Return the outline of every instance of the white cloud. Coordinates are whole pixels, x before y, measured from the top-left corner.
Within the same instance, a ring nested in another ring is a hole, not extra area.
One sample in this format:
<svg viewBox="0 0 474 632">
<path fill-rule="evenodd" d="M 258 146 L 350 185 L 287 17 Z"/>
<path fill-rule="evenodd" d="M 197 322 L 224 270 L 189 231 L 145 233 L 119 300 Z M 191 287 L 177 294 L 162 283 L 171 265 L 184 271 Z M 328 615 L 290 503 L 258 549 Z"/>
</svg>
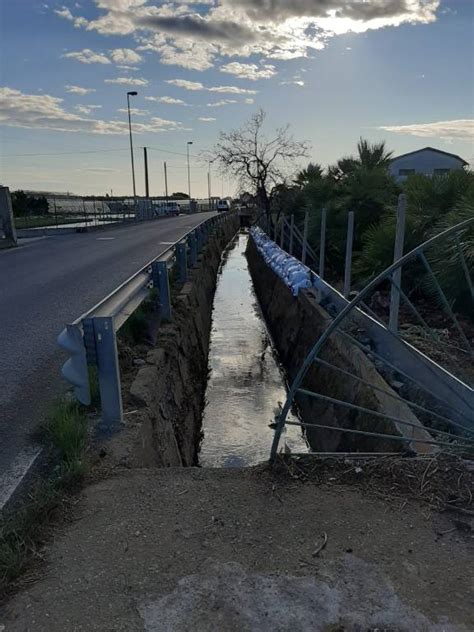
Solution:
<svg viewBox="0 0 474 632">
<path fill-rule="evenodd" d="M 130 111 L 132 115 L 139 116 L 146 116 L 150 113 L 148 112 L 150 111 L 137 108 L 130 108 Z M 118 111 L 116 112 L 127 114 L 129 109 L 125 108 L 120 108 L 116 110 Z"/>
<path fill-rule="evenodd" d="M 237 62 L 232 62 L 220 67 L 220 71 L 226 73 L 235 75 L 242 79 L 246 79 L 254 81 L 260 79 L 265 79 L 270 78 L 276 74 L 276 69 L 274 65 L 265 64 L 260 67 L 256 64 L 248 64 Z"/>
<path fill-rule="evenodd" d="M 96 109 L 99 109 L 103 107 L 100 105 L 77 105 L 73 107 L 76 111 L 82 114 L 88 115 Z"/>
<path fill-rule="evenodd" d="M 253 98 L 245 98 L 244 101 L 245 104 L 249 104 L 250 105 L 255 103 L 253 102 L 255 102 Z"/>
<path fill-rule="evenodd" d="M 198 120 L 204 122 L 213 122 L 217 120 L 216 118 L 212 117 L 198 117 Z"/>
<path fill-rule="evenodd" d="M 128 122 L 115 120 L 110 121 L 87 118 L 66 110 L 63 105 L 63 99 L 45 94 L 25 94 L 19 90 L 3 87 L 0 91 L 0 124 L 11 127 L 48 130 L 64 132 L 76 132 L 104 135 L 128 135 Z M 147 122 L 141 123 L 134 122 L 134 133 L 155 133 L 169 131 L 186 130 L 180 122 L 164 119 L 157 117 L 152 117 Z"/>
<path fill-rule="evenodd" d="M 205 88 L 203 84 L 199 82 L 195 82 L 187 80 L 181 79 L 173 79 L 169 80 L 164 81 L 171 85 L 173 85 L 190 91 L 194 91 L 205 90 Z"/>
<path fill-rule="evenodd" d="M 166 80 L 166 83 L 191 91 L 205 91 L 218 93 L 241 94 L 257 94 L 256 90 L 241 88 L 234 86 L 213 86 L 209 87 L 205 86 L 200 82 L 196 82 L 182 79 L 172 79 L 170 80 Z"/>
<path fill-rule="evenodd" d="M 92 88 L 86 88 L 78 86 L 72 85 L 66 85 L 66 88 L 65 86 L 67 92 L 75 94 L 84 95 L 91 93 L 96 92 L 96 90 Z"/>
<path fill-rule="evenodd" d="M 132 66 L 141 62 L 142 58 L 140 54 L 133 50 L 128 48 L 117 48 L 109 51 L 110 57 L 115 63 L 130 66 Z"/>
<path fill-rule="evenodd" d="M 149 83 L 147 79 L 141 78 L 121 77 L 111 79 L 105 79 L 104 82 L 110 84 L 115 84 L 133 86 L 145 86 Z"/>
<path fill-rule="evenodd" d="M 233 99 L 224 99 L 219 101 L 207 104 L 207 107 L 219 107 L 230 104 L 234 104 L 238 103 L 238 101 Z"/>
<path fill-rule="evenodd" d="M 395 133 L 420 137 L 431 137 L 449 140 L 457 139 L 472 142 L 474 139 L 474 119 L 461 119 L 459 120 L 454 120 L 393 126 L 380 126 L 378 129 Z"/>
<path fill-rule="evenodd" d="M 291 80 L 287 81 L 283 81 L 278 85 L 294 85 L 302 87 L 306 84 L 305 83 L 303 80 Z"/>
<path fill-rule="evenodd" d="M 175 105 L 188 106 L 188 104 L 184 101 L 183 100 L 167 96 L 160 97 L 146 96 L 145 95 L 145 100 L 157 102 L 166 104 L 171 105 Z"/>
<path fill-rule="evenodd" d="M 70 52 L 61 56 L 64 58 L 69 58 L 74 59 L 82 63 L 87 64 L 110 64 L 110 61 L 104 54 L 95 52 L 90 49 L 84 49 L 80 51 Z"/>
</svg>

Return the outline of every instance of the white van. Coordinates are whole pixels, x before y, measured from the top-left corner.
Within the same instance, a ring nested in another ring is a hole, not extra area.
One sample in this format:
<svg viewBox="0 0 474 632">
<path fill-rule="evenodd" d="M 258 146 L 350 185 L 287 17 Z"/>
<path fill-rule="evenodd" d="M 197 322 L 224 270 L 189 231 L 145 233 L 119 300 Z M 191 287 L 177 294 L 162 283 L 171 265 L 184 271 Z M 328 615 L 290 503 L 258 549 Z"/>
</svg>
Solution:
<svg viewBox="0 0 474 632">
<path fill-rule="evenodd" d="M 230 211 L 231 208 L 229 200 L 225 199 L 219 199 L 217 203 L 217 211 L 220 212 Z"/>
</svg>

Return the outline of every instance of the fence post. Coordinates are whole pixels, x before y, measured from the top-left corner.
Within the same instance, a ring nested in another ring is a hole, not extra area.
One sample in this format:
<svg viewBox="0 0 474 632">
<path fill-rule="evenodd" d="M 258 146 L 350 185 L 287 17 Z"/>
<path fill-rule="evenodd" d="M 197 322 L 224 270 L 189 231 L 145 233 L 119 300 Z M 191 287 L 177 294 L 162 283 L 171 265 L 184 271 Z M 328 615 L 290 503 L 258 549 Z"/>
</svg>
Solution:
<svg viewBox="0 0 474 632">
<path fill-rule="evenodd" d="M 321 223 L 320 246 L 319 276 L 322 281 L 324 278 L 325 253 L 326 231 L 326 227 L 327 213 L 326 208 L 322 208 Z"/>
<path fill-rule="evenodd" d="M 307 210 L 305 213 L 304 222 L 303 236 L 302 251 L 302 255 L 301 260 L 304 265 L 306 260 L 307 245 L 308 223 L 308 219 L 309 215 Z"/>
<path fill-rule="evenodd" d="M 160 315 L 165 320 L 171 320 L 171 303 L 169 281 L 168 269 L 166 261 L 159 261 L 157 262 L 153 262 L 152 267 L 153 285 L 158 289 L 160 304 Z"/>
<path fill-rule="evenodd" d="M 17 244 L 17 238 L 10 192 L 8 187 L 0 186 L 0 228 L 3 226 L 5 237 L 13 244 Z"/>
<path fill-rule="evenodd" d="M 398 198 L 396 231 L 394 247 L 394 256 L 393 261 L 396 262 L 403 256 L 405 228 L 406 204 L 406 198 L 405 194 L 400 194 Z M 392 273 L 393 283 L 391 287 L 389 326 L 390 331 L 396 333 L 398 330 L 398 324 L 400 300 L 400 294 L 402 271 L 401 266 Z"/>
<path fill-rule="evenodd" d="M 351 278 L 352 256 L 353 249 L 354 227 L 354 211 L 349 211 L 348 216 L 347 234 L 346 243 L 345 268 L 344 277 L 344 285 L 343 294 L 346 299 L 349 297 L 351 288 Z"/>
<path fill-rule="evenodd" d="M 176 255 L 178 264 L 179 278 L 180 282 L 184 284 L 187 280 L 187 258 L 186 243 L 178 243 L 176 246 Z"/>
<path fill-rule="evenodd" d="M 286 218 L 282 217 L 281 225 L 280 242 L 280 246 L 283 250 L 284 246 L 284 235 L 285 219 Z"/>
<path fill-rule="evenodd" d="M 292 255 L 293 253 L 293 241 L 294 221 L 294 214 L 292 214 L 290 220 L 290 233 L 289 250 L 289 254 Z"/>
<path fill-rule="evenodd" d="M 274 242 L 277 243 L 278 233 L 278 228 L 277 223 L 275 220 L 274 229 Z"/>
<path fill-rule="evenodd" d="M 196 236 L 195 236 L 194 232 L 188 236 L 188 243 L 190 251 L 190 258 L 189 256 L 190 262 L 189 261 L 191 267 L 197 266 L 196 265 L 197 261 L 197 247 Z"/>
<path fill-rule="evenodd" d="M 93 324 L 96 355 L 102 414 L 102 429 L 110 432 L 114 430 L 122 420 L 123 416 L 119 364 L 115 330 L 112 317 L 93 317 Z"/>
</svg>

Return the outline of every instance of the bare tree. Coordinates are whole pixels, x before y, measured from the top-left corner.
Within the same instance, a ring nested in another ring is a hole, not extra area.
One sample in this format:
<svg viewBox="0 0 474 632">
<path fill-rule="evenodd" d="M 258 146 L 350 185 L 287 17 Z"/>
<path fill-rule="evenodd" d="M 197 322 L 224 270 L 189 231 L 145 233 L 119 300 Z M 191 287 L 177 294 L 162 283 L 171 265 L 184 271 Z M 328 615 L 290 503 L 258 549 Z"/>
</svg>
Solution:
<svg viewBox="0 0 474 632">
<path fill-rule="evenodd" d="M 256 194 L 256 198 L 261 209 L 269 216 L 271 211 L 271 192 L 279 185 L 284 183 L 290 169 L 294 171 L 295 161 L 308 155 L 308 146 L 306 142 L 300 142 L 293 139 L 289 132 L 289 125 L 276 130 L 273 138 L 269 139 L 264 133 L 263 128 L 266 115 L 263 110 L 259 110 L 254 116 L 239 129 L 220 133 L 218 141 L 213 150 L 213 159 L 218 165 L 221 171 L 230 172 L 239 180 L 242 187 L 246 189 L 253 189 Z"/>
</svg>

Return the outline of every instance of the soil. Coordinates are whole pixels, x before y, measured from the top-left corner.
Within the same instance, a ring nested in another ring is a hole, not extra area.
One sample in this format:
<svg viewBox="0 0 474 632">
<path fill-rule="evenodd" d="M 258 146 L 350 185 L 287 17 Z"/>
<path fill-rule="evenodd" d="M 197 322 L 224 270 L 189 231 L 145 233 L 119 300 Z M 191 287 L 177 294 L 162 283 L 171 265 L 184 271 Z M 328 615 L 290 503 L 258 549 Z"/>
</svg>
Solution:
<svg viewBox="0 0 474 632">
<path fill-rule="evenodd" d="M 300 481 L 283 468 L 258 467 L 239 470 L 185 468 L 122 470 L 85 488 L 76 506 L 73 524 L 58 527 L 53 539 L 42 553 L 46 561 L 35 583 L 27 583 L 0 612 L 0 629 L 5 632 L 106 631 L 237 631 L 246 630 L 350 632 L 380 629 L 403 631 L 466 631 L 474 629 L 472 606 L 472 530 L 457 527 L 450 514 L 430 510 L 429 506 L 407 498 L 383 499 L 353 483 Z"/>
</svg>

